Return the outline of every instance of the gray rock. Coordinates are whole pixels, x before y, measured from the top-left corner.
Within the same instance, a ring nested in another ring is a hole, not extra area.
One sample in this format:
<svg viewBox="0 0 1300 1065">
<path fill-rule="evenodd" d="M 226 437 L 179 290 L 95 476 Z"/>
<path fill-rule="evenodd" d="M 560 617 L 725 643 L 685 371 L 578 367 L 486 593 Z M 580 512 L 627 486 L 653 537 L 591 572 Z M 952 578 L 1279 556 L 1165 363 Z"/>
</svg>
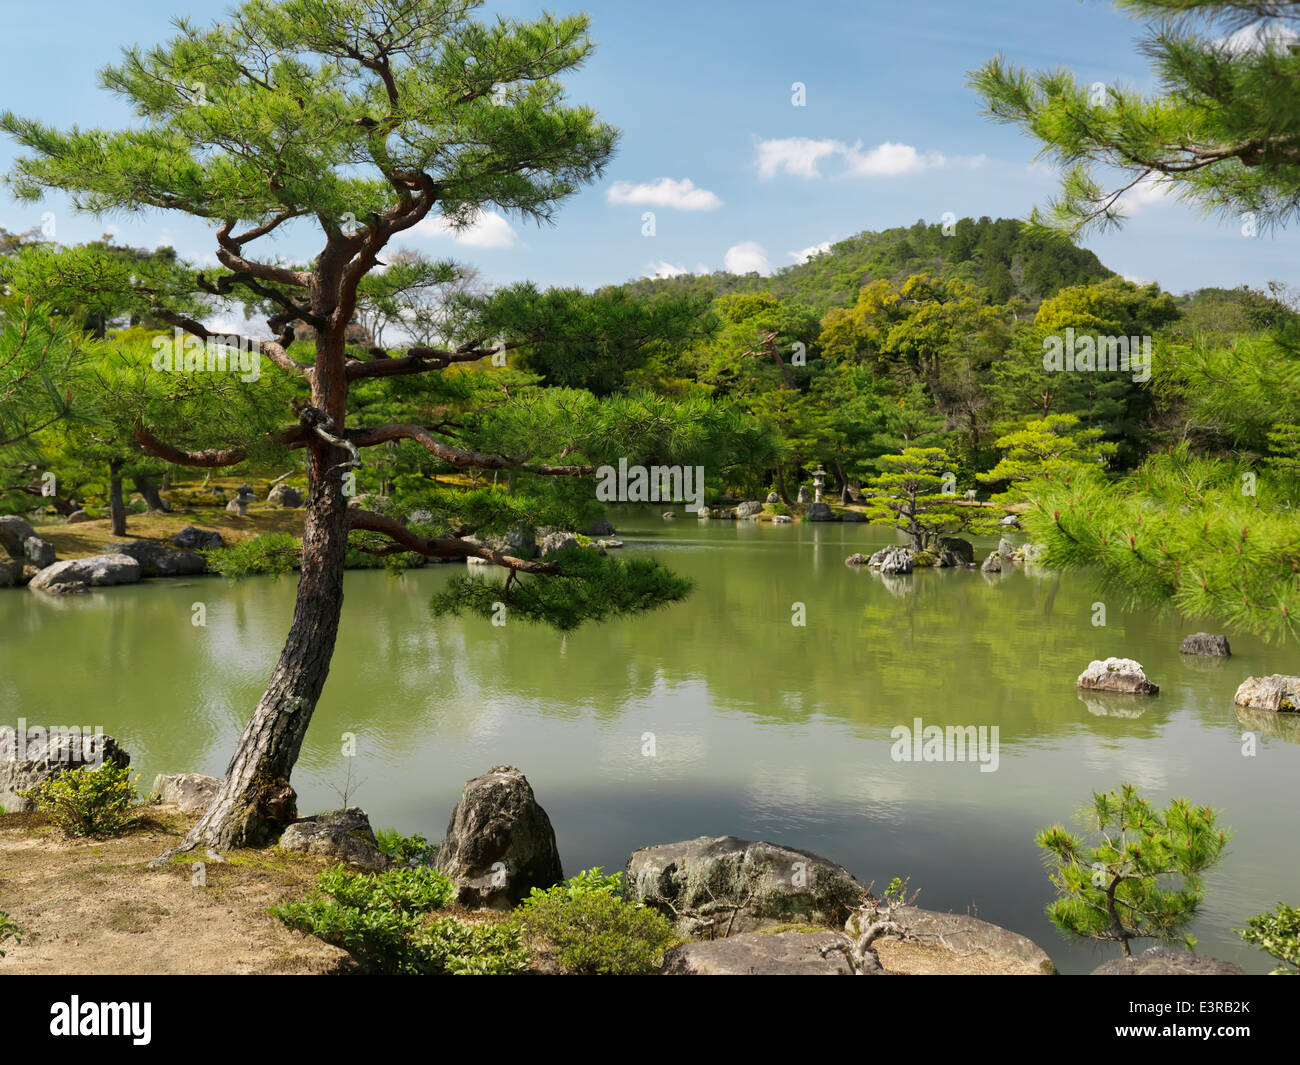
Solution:
<svg viewBox="0 0 1300 1065">
<path fill-rule="evenodd" d="M 893 546 L 882 549 L 871 556 L 868 562 L 869 567 L 880 569 L 884 574 L 910 574 L 913 570 L 913 556 L 909 548 Z"/>
<path fill-rule="evenodd" d="M 1141 664 L 1131 659 L 1112 657 L 1104 660 L 1093 660 L 1077 680 L 1076 687 L 1082 689 L 1134 694 L 1157 694 L 1160 688 L 1148 680 Z"/>
<path fill-rule="evenodd" d="M 831 861 L 808 852 L 784 846 L 723 835 L 642 848 L 632 853 L 627 865 L 627 882 L 637 897 L 674 918 L 681 934 L 744 932 L 795 921 L 840 927 L 863 894 L 863 887 L 846 869 Z"/>
<path fill-rule="evenodd" d="M 735 509 L 735 517 L 738 519 L 745 519 L 752 518 L 763 512 L 763 503 L 756 501 L 744 501 L 737 505 Z"/>
<path fill-rule="evenodd" d="M 834 516 L 829 504 L 822 502 L 808 503 L 805 515 L 806 520 L 817 522 L 827 522 L 835 520 Z"/>
<path fill-rule="evenodd" d="M 1016 552 L 1015 546 L 1010 539 L 1002 536 L 999 541 L 997 552 L 1000 557 L 1007 560 L 1011 560 Z"/>
<path fill-rule="evenodd" d="M 508 909 L 527 896 L 533 887 L 548 888 L 564 879 L 552 824 L 522 772 L 511 766 L 495 766 L 486 773 L 467 782 L 453 812 L 435 864 L 457 884 L 459 902 L 468 907 Z"/>
<path fill-rule="evenodd" d="M 1092 975 L 1206 975 L 1210 976 L 1229 975 L 1247 975 L 1244 969 L 1231 963 L 1163 946 L 1155 946 L 1135 956 L 1112 959 L 1093 970 Z"/>
<path fill-rule="evenodd" d="M 539 557 L 544 558 L 555 555 L 571 548 L 580 546 L 574 533 L 562 531 L 546 531 L 538 540 L 538 551 Z"/>
<path fill-rule="evenodd" d="M 1199 632 L 1185 637 L 1179 648 L 1181 654 L 1209 656 L 1214 657 L 1231 657 L 1231 652 L 1227 638 L 1222 635 L 1215 635 Z"/>
<path fill-rule="evenodd" d="M 35 531 L 27 521 L 15 515 L 0 516 L 0 546 L 13 558 L 24 558 L 23 542 L 28 538 L 35 536 Z"/>
<path fill-rule="evenodd" d="M 108 760 L 123 767 L 129 765 L 130 757 L 111 736 L 90 734 L 80 728 L 56 726 L 48 730 L 32 728 L 26 729 L 21 739 L 12 726 L 0 727 L 0 810 L 11 813 L 35 809 L 35 803 L 21 793 L 39 786 L 61 773 L 83 766 L 97 766 Z"/>
<path fill-rule="evenodd" d="M 850 510 L 841 511 L 840 518 L 841 521 L 849 523 L 864 523 L 867 519 L 861 512 Z"/>
<path fill-rule="evenodd" d="M 88 558 L 62 561 L 42 569 L 27 586 L 33 590 L 53 595 L 81 593 L 92 587 L 125 584 L 139 582 L 141 575 L 141 566 L 134 558 L 120 554 L 106 554 Z"/>
<path fill-rule="evenodd" d="M 78 510 L 67 516 L 66 523 L 69 525 L 84 523 L 94 520 L 90 514 L 83 510 Z"/>
<path fill-rule="evenodd" d="M 31 564 L 41 569 L 53 565 L 57 560 L 57 554 L 54 545 L 37 536 L 29 536 L 23 542 L 24 555 Z"/>
<path fill-rule="evenodd" d="M 601 519 L 590 524 L 586 530 L 586 535 L 593 537 L 604 537 L 613 535 L 615 530 L 611 522 L 606 519 Z"/>
<path fill-rule="evenodd" d="M 407 518 L 407 522 L 412 525 L 431 526 L 438 524 L 436 515 L 433 512 L 426 509 L 418 509 L 410 512 Z"/>
<path fill-rule="evenodd" d="M 1019 528 L 1019 520 L 1016 514 L 1006 514 L 998 523 L 999 526 L 1010 528 Z"/>
<path fill-rule="evenodd" d="M 1235 697 L 1236 705 L 1252 709 L 1277 712 L 1295 712 L 1300 710 L 1300 677 L 1280 674 L 1274 674 L 1263 677 L 1249 677 L 1238 688 Z"/>
<path fill-rule="evenodd" d="M 187 526 L 171 538 L 171 543 L 177 547 L 193 550 L 216 549 L 224 547 L 224 541 L 221 535 L 215 531 L 201 529 L 193 526 Z"/>
<path fill-rule="evenodd" d="M 271 488 L 267 496 L 267 502 L 281 508 L 297 508 L 303 506 L 303 495 L 298 489 L 286 483 L 280 483 Z"/>
<path fill-rule="evenodd" d="M 671 520 L 676 518 L 675 512 L 669 511 L 667 512 L 663 512 L 662 517 L 665 520 Z M 701 518 L 708 518 L 709 516 L 707 508 L 702 507 L 698 512 L 698 516 Z"/>
<path fill-rule="evenodd" d="M 846 565 L 855 566 L 867 565 L 870 561 L 869 557 L 861 553 L 854 553 L 844 560 Z"/>
<path fill-rule="evenodd" d="M 1044 950 L 1028 938 L 1004 928 L 965 914 L 944 913 L 907 906 L 896 910 L 896 920 L 905 927 L 912 938 L 923 945 L 942 948 L 957 955 L 979 954 L 1009 971 L 1051 976 L 1057 973 L 1056 967 Z M 846 929 L 852 934 L 857 930 L 851 917 Z"/>
<path fill-rule="evenodd" d="M 793 519 L 791 515 L 778 514 L 773 516 L 772 521 L 775 524 L 789 524 L 793 522 Z"/>
<path fill-rule="evenodd" d="M 159 541 L 146 539 L 105 545 L 105 553 L 126 555 L 134 559 L 140 564 L 142 577 L 165 577 L 202 574 L 206 569 L 206 562 L 202 556 L 191 550 L 171 548 Z"/>
<path fill-rule="evenodd" d="M 487 537 L 469 536 L 463 538 L 468 542 L 485 546 L 504 555 L 526 559 L 530 559 L 538 555 L 540 548 L 542 554 L 548 553 L 541 546 L 549 543 L 559 543 L 551 537 L 566 536 L 576 544 L 573 533 L 560 533 L 547 529 L 537 530 L 542 535 L 539 541 L 530 530 L 516 528 L 499 537 Z M 466 560 L 473 564 L 486 563 L 483 559 L 471 558 Z M 556 548 L 552 553 L 563 548 Z"/>
<path fill-rule="evenodd" d="M 982 572 L 995 573 L 1000 573 L 1002 570 L 1002 558 L 999 552 L 995 551 L 990 553 L 981 566 Z"/>
<path fill-rule="evenodd" d="M 936 554 L 937 558 L 937 565 L 941 567 L 961 567 L 974 565 L 975 558 L 973 545 L 969 541 L 955 537 L 941 537 L 938 542 Z"/>
<path fill-rule="evenodd" d="M 809 503 L 811 499 L 811 495 L 807 487 L 801 485 L 798 490 L 796 500 L 797 504 L 805 504 Z"/>
<path fill-rule="evenodd" d="M 1037 562 L 1041 559 L 1044 550 L 1042 546 L 1037 544 L 1029 543 L 1015 553 L 1016 558 L 1026 563 L 1033 563 Z"/>
<path fill-rule="evenodd" d="M 774 491 L 769 493 L 766 499 L 766 504 L 775 504 L 781 502 L 780 495 Z"/>
<path fill-rule="evenodd" d="M 660 973 L 668 975 L 855 975 L 846 953 L 851 946 L 850 940 L 839 932 L 827 931 L 768 933 L 758 932 L 744 933 L 717 940 L 683 943 L 667 951 Z"/>
<path fill-rule="evenodd" d="M 385 870 L 395 863 L 379 849 L 367 815 L 360 808 L 348 808 L 297 820 L 286 827 L 278 843 L 282 850 L 311 855 L 375 870 Z"/>
<path fill-rule="evenodd" d="M 13 587 L 20 583 L 24 575 L 24 562 L 14 559 L 0 559 L 0 588 Z"/>
<path fill-rule="evenodd" d="M 183 813 L 200 813 L 207 809 L 218 793 L 223 783 L 221 779 L 200 774 L 187 773 L 183 774 L 158 774 L 153 782 L 152 794 L 157 795 L 160 802 L 177 805 Z"/>
</svg>

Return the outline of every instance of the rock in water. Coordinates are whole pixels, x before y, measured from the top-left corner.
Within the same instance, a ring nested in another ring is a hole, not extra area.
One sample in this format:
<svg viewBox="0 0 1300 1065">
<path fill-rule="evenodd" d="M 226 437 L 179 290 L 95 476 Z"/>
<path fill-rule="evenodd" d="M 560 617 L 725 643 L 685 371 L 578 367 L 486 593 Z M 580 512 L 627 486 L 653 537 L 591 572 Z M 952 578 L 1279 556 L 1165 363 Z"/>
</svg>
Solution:
<svg viewBox="0 0 1300 1065">
<path fill-rule="evenodd" d="M 1239 686 L 1235 698 L 1236 705 L 1258 710 L 1278 712 L 1295 712 L 1300 710 L 1300 677 L 1276 674 L 1258 678 L 1250 677 Z"/>
<path fill-rule="evenodd" d="M 207 809 L 218 793 L 223 783 L 221 779 L 200 774 L 158 774 L 153 782 L 152 793 L 158 796 L 160 802 L 177 805 L 184 813 L 200 813 Z"/>
<path fill-rule="evenodd" d="M 998 550 L 990 553 L 981 566 L 982 572 L 999 573 L 1002 571 L 1002 558 Z"/>
<path fill-rule="evenodd" d="M 141 566 L 134 558 L 120 554 L 106 554 L 88 558 L 69 560 L 56 563 L 41 570 L 29 583 L 29 589 L 54 595 L 81 593 L 92 587 L 139 582 L 141 575 Z"/>
<path fill-rule="evenodd" d="M 735 517 L 738 519 L 746 519 L 751 518 L 763 512 L 763 503 L 756 501 L 744 501 L 737 505 L 735 509 Z"/>
<path fill-rule="evenodd" d="M 670 949 L 665 955 L 661 973 L 668 975 L 855 975 L 846 951 L 853 946 L 847 936 L 827 930 L 809 932 L 789 931 L 772 934 L 746 933 L 716 940 L 684 943 Z"/>
<path fill-rule="evenodd" d="M 533 887 L 548 888 L 564 879 L 552 824 L 522 772 L 512 766 L 496 766 L 481 776 L 468 781 L 453 812 L 435 864 L 457 884 L 459 902 L 467 907 L 507 909 L 524 899 Z"/>
<path fill-rule="evenodd" d="M 940 567 L 962 567 L 974 565 L 974 547 L 970 542 L 960 538 L 952 537 L 943 537 L 938 541 L 937 562 Z"/>
<path fill-rule="evenodd" d="M 171 543 L 177 547 L 195 550 L 206 549 L 217 549 L 224 546 L 224 541 L 219 532 L 201 529 L 193 526 L 187 526 L 171 538 Z"/>
<path fill-rule="evenodd" d="M 868 564 L 871 568 L 879 568 L 883 574 L 910 574 L 913 570 L 913 557 L 911 551 L 904 547 L 888 547 L 877 552 L 870 557 Z"/>
<path fill-rule="evenodd" d="M 68 770 L 86 766 L 98 766 L 107 760 L 124 767 L 130 764 L 130 755 L 120 748 L 113 737 L 78 728 L 26 729 L 21 738 L 13 727 L 0 727 L 0 810 L 11 813 L 32 810 L 36 804 L 19 793 L 35 787 Z"/>
<path fill-rule="evenodd" d="M 1182 642 L 1179 649 L 1182 654 L 1224 657 L 1231 657 L 1229 644 L 1225 636 L 1199 632 L 1186 637 Z"/>
<path fill-rule="evenodd" d="M 348 808 L 297 820 L 286 827 L 279 842 L 280 849 L 346 862 L 371 870 L 385 870 L 395 863 L 379 849 L 367 815 L 360 808 Z"/>
<path fill-rule="evenodd" d="M 865 889 L 847 870 L 832 861 L 801 850 L 765 842 L 753 842 L 724 835 L 642 848 L 632 854 L 628 863 L 628 883 L 638 897 L 676 918 L 678 931 L 683 934 L 743 932 L 795 921 L 841 927 L 852 908 L 858 904 Z"/>
<path fill-rule="evenodd" d="M 53 565 L 57 560 L 56 550 L 53 544 L 37 536 L 30 536 L 23 541 L 23 551 L 28 561 L 33 565 L 39 568 L 44 568 Z"/>
<path fill-rule="evenodd" d="M 149 577 L 164 577 L 201 574 L 205 572 L 206 563 L 203 557 L 191 550 L 170 548 L 159 541 L 146 539 L 105 545 L 105 553 L 127 555 L 140 563 L 142 576 Z"/>
<path fill-rule="evenodd" d="M 812 502 L 807 505 L 805 516 L 806 520 L 816 522 L 829 522 L 835 520 L 834 516 L 829 504 L 822 502 Z"/>
<path fill-rule="evenodd" d="M 1113 959 L 1094 969 L 1092 975 L 1246 975 L 1245 970 L 1234 964 L 1180 950 L 1162 946 L 1156 946 L 1134 956 Z"/>
<path fill-rule="evenodd" d="M 1076 687 L 1083 689 L 1134 694 L 1157 694 L 1160 688 L 1148 680 L 1142 666 L 1132 659 L 1112 657 L 1105 660 L 1093 660 L 1077 680 Z"/>
<path fill-rule="evenodd" d="M 845 564 L 851 566 L 857 566 L 869 564 L 869 557 L 860 553 L 856 553 L 849 556 L 845 559 Z"/>
</svg>

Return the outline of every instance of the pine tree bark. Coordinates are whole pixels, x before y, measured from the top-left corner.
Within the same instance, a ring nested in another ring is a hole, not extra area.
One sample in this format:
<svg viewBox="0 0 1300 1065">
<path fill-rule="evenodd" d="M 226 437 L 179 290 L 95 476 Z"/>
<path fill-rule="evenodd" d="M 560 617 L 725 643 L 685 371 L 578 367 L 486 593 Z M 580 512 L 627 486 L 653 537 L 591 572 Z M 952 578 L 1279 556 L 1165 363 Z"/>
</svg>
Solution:
<svg viewBox="0 0 1300 1065">
<path fill-rule="evenodd" d="M 133 478 L 134 487 L 144 499 L 150 513 L 165 512 L 168 508 L 160 493 L 157 485 L 151 475 L 141 473 Z"/>
<path fill-rule="evenodd" d="M 116 459 L 109 462 L 109 498 L 112 535 L 120 537 L 126 535 L 126 512 L 123 495 L 121 471 L 124 464 L 122 460 Z"/>
</svg>

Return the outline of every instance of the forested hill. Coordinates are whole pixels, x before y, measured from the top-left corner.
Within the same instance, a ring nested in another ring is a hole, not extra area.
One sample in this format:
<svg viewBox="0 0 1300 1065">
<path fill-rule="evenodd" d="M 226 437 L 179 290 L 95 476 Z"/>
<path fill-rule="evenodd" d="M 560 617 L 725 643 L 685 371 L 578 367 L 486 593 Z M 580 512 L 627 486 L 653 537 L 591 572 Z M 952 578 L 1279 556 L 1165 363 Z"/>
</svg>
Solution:
<svg viewBox="0 0 1300 1065">
<path fill-rule="evenodd" d="M 852 304 L 863 284 L 880 279 L 899 281 L 918 273 L 967 279 L 981 287 L 990 303 L 1023 302 L 1031 311 L 1045 298 L 1068 286 L 1100 281 L 1115 276 L 1092 252 L 1078 247 L 1065 238 L 1030 231 L 1018 220 L 981 218 L 977 221 L 965 217 L 949 227 L 920 221 L 909 227 L 898 227 L 879 232 L 865 231 L 841 241 L 804 262 L 784 267 L 766 278 L 757 274 L 737 275 L 721 271 L 706 275 L 681 275 L 668 279 L 641 279 L 618 287 L 644 297 L 683 296 L 715 297 L 734 292 L 770 292 L 781 300 L 802 303 L 821 314 L 832 307 Z"/>
</svg>

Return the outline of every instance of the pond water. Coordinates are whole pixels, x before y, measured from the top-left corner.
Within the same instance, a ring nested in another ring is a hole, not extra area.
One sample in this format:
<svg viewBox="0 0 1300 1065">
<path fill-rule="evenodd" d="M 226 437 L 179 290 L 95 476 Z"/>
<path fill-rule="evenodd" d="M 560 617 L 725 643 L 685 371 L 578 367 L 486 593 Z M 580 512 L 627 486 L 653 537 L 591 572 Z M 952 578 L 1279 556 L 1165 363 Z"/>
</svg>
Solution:
<svg viewBox="0 0 1300 1065">
<path fill-rule="evenodd" d="M 891 579 L 843 565 L 845 556 L 894 542 L 890 532 L 862 526 L 712 522 L 640 512 L 613 515 L 627 553 L 648 551 L 697 583 L 689 600 L 653 614 L 562 634 L 527 625 L 429 617 L 427 599 L 457 568 L 434 566 L 396 578 L 381 572 L 349 572 L 340 645 L 294 777 L 302 813 L 338 807 L 345 789 L 376 825 L 439 839 L 465 780 L 503 762 L 523 768 L 553 822 L 567 874 L 595 865 L 620 869 L 637 846 L 722 833 L 786 843 L 833 858 L 878 887 L 906 875 L 925 907 L 970 913 L 1029 935 L 1067 972 L 1085 972 L 1117 952 L 1064 941 L 1042 913 L 1053 894 L 1033 839 L 1036 829 L 1069 819 L 1091 790 L 1134 781 L 1155 801 L 1181 796 L 1219 808 L 1236 834 L 1222 863 L 1208 878 L 1206 903 L 1193 930 L 1203 951 L 1264 973 L 1272 963 L 1230 931 L 1280 900 L 1300 902 L 1300 852 L 1293 825 L 1300 736 L 1275 720 L 1238 721 L 1232 695 L 1246 675 L 1299 672 L 1295 651 L 1236 636 L 1230 661 L 1187 659 L 1176 652 L 1182 636 L 1203 626 L 1107 603 L 1106 625 L 1094 625 L 1099 591 L 1086 575 L 936 570 Z M 0 593 L 0 723 L 101 725 L 130 751 L 145 788 L 159 771 L 221 774 L 278 653 L 291 615 L 294 579 L 152 581 L 62 600 L 21 592 Z M 892 728 L 928 724 L 999 728 L 996 772 L 976 762 L 894 761 Z M 1081 698 L 1072 683 L 1091 658 L 1136 657 L 1162 690 L 1158 697 Z M 1254 756 L 1242 754 L 1246 729 L 1262 733 Z M 358 756 L 341 757 L 344 732 L 357 734 Z M 206 604 L 206 627 L 191 625 L 193 603 Z M 802 603 L 805 625 L 791 624 Z"/>
</svg>

